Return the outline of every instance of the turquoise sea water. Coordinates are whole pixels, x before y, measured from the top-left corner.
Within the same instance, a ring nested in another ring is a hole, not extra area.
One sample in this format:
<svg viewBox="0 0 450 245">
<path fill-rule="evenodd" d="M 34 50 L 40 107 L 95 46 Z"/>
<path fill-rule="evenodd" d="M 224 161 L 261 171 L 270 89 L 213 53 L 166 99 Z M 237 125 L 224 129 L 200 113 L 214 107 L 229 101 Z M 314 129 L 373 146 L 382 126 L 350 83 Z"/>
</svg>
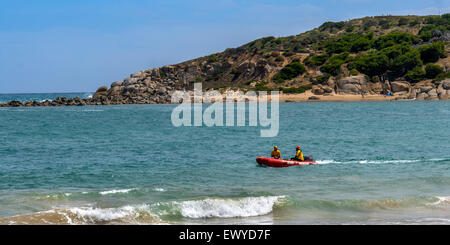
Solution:
<svg viewBox="0 0 450 245">
<path fill-rule="evenodd" d="M 22 102 L 29 101 L 36 101 L 41 102 L 47 100 L 53 100 L 57 98 L 57 97 L 61 97 L 72 98 L 79 97 L 82 99 L 91 97 L 94 94 L 91 92 L 80 92 L 76 93 L 38 93 L 16 94 L 1 94 L 0 92 L 0 103 L 6 103 L 13 100 L 17 100 Z"/>
<path fill-rule="evenodd" d="M 0 108 L 0 224 L 38 223 L 75 224 L 160 224 L 441 224 L 450 224 L 450 101 L 426 101 L 422 102 L 402 102 L 280 103 L 280 134 L 273 138 L 260 138 L 260 127 L 173 127 L 170 118 L 174 105 L 140 105 L 20 108 Z M 284 158 L 293 157 L 296 145 L 301 145 L 305 155 L 312 155 L 319 165 L 279 169 L 258 166 L 254 159 L 260 155 L 269 155 L 274 144 L 279 146 Z"/>
</svg>

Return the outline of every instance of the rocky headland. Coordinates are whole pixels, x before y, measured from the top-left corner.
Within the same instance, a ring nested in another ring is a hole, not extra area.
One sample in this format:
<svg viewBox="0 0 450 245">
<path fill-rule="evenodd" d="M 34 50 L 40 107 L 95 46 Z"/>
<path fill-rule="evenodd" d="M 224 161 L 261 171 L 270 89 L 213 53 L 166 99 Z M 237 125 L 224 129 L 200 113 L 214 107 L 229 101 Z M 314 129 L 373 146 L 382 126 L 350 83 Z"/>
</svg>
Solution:
<svg viewBox="0 0 450 245">
<path fill-rule="evenodd" d="M 68 106 L 135 104 L 160 104 L 171 103 L 172 92 L 179 90 L 192 90 L 195 83 L 202 83 L 204 90 L 217 90 L 224 94 L 229 91 L 280 91 L 280 101 L 343 101 L 366 100 L 448 100 L 450 96 L 450 61 L 449 52 L 450 30 L 450 14 L 438 16 L 387 16 L 369 17 L 339 22 L 327 22 L 315 29 L 298 35 L 286 37 L 268 37 L 256 40 L 237 48 L 231 48 L 218 53 L 177 64 L 135 72 L 123 80 L 98 88 L 92 98 L 81 99 L 61 97 L 51 101 L 11 101 L 7 103 L 0 103 L 0 107 Z"/>
</svg>

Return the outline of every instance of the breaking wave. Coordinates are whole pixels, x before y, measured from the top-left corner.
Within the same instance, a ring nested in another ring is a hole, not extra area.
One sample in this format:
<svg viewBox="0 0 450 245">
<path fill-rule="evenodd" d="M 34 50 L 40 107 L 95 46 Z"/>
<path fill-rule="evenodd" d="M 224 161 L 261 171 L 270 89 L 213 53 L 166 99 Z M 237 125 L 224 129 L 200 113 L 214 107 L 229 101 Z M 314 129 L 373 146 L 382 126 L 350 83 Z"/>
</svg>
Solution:
<svg viewBox="0 0 450 245">
<path fill-rule="evenodd" d="M 127 193 L 131 191 L 137 190 L 136 188 L 132 188 L 130 189 L 122 189 L 114 190 L 116 189 L 105 191 L 98 192 L 100 193 L 98 194 L 105 195 L 113 194 L 122 193 Z"/>
<path fill-rule="evenodd" d="M 0 218 L 0 224 L 67 224 L 71 225 L 94 224 L 163 224 L 162 218 L 172 217 L 197 219 L 202 218 L 234 218 L 258 216 L 265 215 L 271 213 L 274 207 L 283 197 L 281 196 L 271 196 L 263 197 L 248 197 L 232 199 L 213 198 L 209 198 L 198 200 L 178 201 L 152 204 L 131 205 L 115 208 L 85 207 L 57 208 L 47 211 L 4 218 Z"/>
<path fill-rule="evenodd" d="M 0 224 L 64 224 L 69 225 L 102 224 L 165 224 L 194 221 L 207 222 L 208 219 L 217 219 L 244 218 L 262 216 L 270 214 L 277 210 L 285 209 L 309 215 L 317 213 L 333 213 L 345 211 L 358 212 L 379 212 L 405 210 L 428 210 L 430 214 L 435 214 L 434 211 L 448 212 L 450 208 L 450 196 L 420 197 L 397 199 L 353 200 L 293 200 L 284 196 L 260 196 L 258 197 L 226 198 L 207 198 L 196 200 L 162 202 L 150 204 L 132 205 L 111 208 L 88 206 L 80 207 L 58 208 L 46 211 L 3 218 L 0 218 Z M 432 223 L 444 222 L 444 220 L 433 220 Z M 419 221 L 412 220 L 403 222 L 415 223 Z M 434 219 L 432 215 L 423 218 Z M 392 221 L 386 220 L 379 222 L 388 223 Z M 445 220 L 449 217 L 440 217 Z"/>
<path fill-rule="evenodd" d="M 223 218 L 248 217 L 265 215 L 271 213 L 274 207 L 285 196 L 270 196 L 266 197 L 250 197 L 235 199 L 214 199 L 210 198 L 201 200 L 187 201 L 175 203 L 183 217 L 194 218 L 212 218 L 210 217 Z"/>
</svg>

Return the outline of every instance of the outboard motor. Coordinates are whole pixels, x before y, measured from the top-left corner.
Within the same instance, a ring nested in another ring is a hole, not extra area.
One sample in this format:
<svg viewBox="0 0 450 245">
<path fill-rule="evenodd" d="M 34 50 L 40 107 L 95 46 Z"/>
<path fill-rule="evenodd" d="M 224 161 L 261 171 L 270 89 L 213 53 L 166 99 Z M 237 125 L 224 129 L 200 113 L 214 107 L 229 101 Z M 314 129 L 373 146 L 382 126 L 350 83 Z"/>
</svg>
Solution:
<svg viewBox="0 0 450 245">
<path fill-rule="evenodd" d="M 304 156 L 304 161 L 313 161 L 313 157 L 311 156 Z"/>
</svg>

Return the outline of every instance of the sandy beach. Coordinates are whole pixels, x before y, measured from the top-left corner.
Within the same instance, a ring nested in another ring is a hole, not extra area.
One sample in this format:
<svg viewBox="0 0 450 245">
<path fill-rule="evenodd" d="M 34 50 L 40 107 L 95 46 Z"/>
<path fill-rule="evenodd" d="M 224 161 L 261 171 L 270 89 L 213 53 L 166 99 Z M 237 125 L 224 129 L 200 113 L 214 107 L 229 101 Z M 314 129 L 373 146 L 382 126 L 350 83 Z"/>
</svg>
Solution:
<svg viewBox="0 0 450 245">
<path fill-rule="evenodd" d="M 311 92 L 311 90 L 309 90 L 304 93 L 298 94 L 286 94 L 280 93 L 280 102 L 301 102 L 310 101 L 308 102 L 315 101 L 335 102 L 350 101 L 386 101 L 397 100 L 399 96 L 387 96 L 374 94 L 370 94 L 362 96 L 363 95 L 345 94 L 340 94 L 334 93 L 323 95 L 316 95 Z M 318 99 L 309 99 L 313 96 Z"/>
</svg>

